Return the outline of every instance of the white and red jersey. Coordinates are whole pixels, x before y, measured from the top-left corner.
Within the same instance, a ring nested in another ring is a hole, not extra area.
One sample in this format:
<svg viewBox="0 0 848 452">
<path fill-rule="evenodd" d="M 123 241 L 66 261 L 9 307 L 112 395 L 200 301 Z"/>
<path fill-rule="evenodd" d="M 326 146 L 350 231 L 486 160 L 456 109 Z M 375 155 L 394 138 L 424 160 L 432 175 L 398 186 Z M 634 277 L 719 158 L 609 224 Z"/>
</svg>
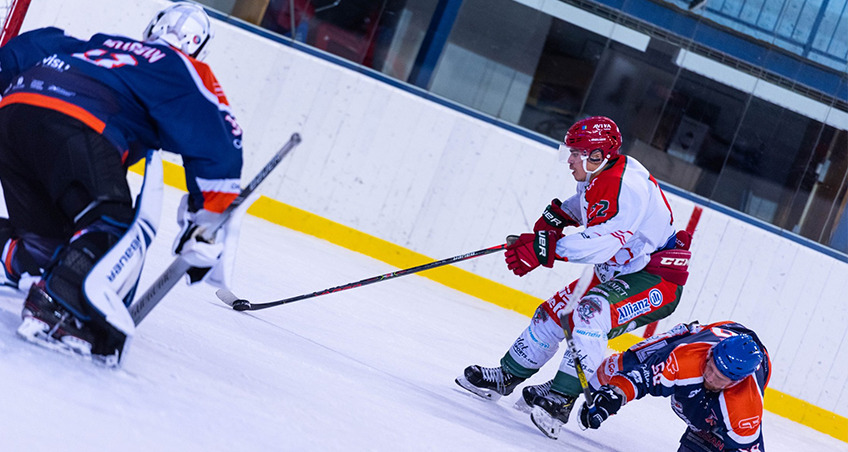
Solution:
<svg viewBox="0 0 848 452">
<path fill-rule="evenodd" d="M 664 246 L 675 233 L 671 208 L 656 181 L 642 164 L 632 157 L 622 155 L 610 162 L 587 182 L 578 183 L 577 194 L 563 202 L 562 209 L 584 226 L 585 230 L 579 234 L 566 235 L 557 242 L 556 252 L 558 258 L 572 262 L 595 264 L 595 273 L 603 283 L 616 276 L 640 271 L 648 264 L 651 254 Z"/>
</svg>

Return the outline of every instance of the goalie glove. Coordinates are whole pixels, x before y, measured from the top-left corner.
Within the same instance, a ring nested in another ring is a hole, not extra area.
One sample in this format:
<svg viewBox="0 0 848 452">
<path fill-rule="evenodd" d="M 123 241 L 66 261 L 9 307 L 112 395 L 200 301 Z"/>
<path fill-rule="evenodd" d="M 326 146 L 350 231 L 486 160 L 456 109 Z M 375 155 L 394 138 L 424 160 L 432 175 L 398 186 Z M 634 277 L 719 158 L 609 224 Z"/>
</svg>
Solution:
<svg viewBox="0 0 848 452">
<path fill-rule="evenodd" d="M 552 267 L 556 256 L 555 252 L 556 248 L 556 243 L 560 236 L 556 231 L 550 230 L 541 230 L 535 233 L 531 233 L 521 234 L 516 242 L 507 246 L 505 256 L 506 262 L 509 269 L 518 276 L 523 276 L 541 265 L 550 268 Z"/>
<path fill-rule="evenodd" d="M 585 428 L 594 429 L 598 429 L 603 422 L 613 415 L 617 413 L 626 402 L 625 397 L 620 389 L 612 385 L 604 385 L 596 392 L 592 394 L 592 405 L 591 409 L 585 401 L 580 409 L 579 416 L 581 425 Z"/>
<path fill-rule="evenodd" d="M 174 243 L 172 250 L 173 254 L 179 255 L 193 267 L 187 272 L 187 284 L 191 285 L 203 281 L 220 288 L 230 288 L 231 277 L 234 266 L 235 255 L 238 239 L 240 224 L 249 203 L 245 203 L 233 212 L 228 220 L 208 242 L 204 238 L 207 233 L 207 229 L 213 225 L 221 214 L 202 209 L 196 212 L 188 211 L 188 195 L 184 195 L 181 201 L 177 216 L 177 222 L 181 229 Z"/>
</svg>

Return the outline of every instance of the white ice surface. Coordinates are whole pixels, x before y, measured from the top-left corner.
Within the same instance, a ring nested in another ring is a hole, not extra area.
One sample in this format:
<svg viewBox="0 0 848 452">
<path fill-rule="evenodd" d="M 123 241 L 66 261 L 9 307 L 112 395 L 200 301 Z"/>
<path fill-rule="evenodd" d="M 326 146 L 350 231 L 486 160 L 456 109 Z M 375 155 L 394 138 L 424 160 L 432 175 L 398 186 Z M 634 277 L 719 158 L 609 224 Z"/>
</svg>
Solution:
<svg viewBox="0 0 848 452">
<path fill-rule="evenodd" d="M 425 451 L 530 451 L 559 450 L 586 451 L 674 451 L 685 426 L 671 411 L 667 399 L 645 399 L 626 407 L 597 431 L 581 432 L 572 419 L 559 441 L 548 440 L 530 423 L 529 416 L 512 408 L 518 392 L 493 404 L 476 398 L 455 385 L 453 380 L 468 364 L 494 365 L 530 319 L 413 275 L 252 313 L 237 313 L 217 300 L 212 287 L 178 285 L 139 327 L 125 364 L 118 370 L 105 369 L 27 343 L 16 336 L 22 300 L 7 291 L 0 294 L 0 451 Z M 386 264 L 308 236 L 248 216 L 244 223 L 234 290 L 239 296 L 255 301 L 268 301 L 316 291 L 392 271 Z M 763 423 L 768 451 L 848 451 L 848 444 L 767 412 Z M 145 288 L 171 261 L 169 247 L 176 230 L 173 216 L 180 193 L 167 187 L 160 234 L 148 260 L 141 286 Z M 549 379 L 558 363 L 557 359 L 529 382 L 535 383 Z M 501 259 L 495 254 L 480 259 Z"/>
</svg>

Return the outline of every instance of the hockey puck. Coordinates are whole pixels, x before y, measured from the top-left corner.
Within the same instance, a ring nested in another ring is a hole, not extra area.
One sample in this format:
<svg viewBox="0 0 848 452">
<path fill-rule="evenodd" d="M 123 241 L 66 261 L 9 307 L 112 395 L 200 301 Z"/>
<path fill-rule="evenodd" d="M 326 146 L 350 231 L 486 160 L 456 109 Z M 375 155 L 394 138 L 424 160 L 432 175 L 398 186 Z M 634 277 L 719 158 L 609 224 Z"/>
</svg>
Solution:
<svg viewBox="0 0 848 452">
<path fill-rule="evenodd" d="M 250 310 L 251 308 L 251 304 L 248 300 L 242 299 L 241 299 L 234 301 L 232 306 L 234 310 L 239 311 L 243 311 Z"/>
</svg>

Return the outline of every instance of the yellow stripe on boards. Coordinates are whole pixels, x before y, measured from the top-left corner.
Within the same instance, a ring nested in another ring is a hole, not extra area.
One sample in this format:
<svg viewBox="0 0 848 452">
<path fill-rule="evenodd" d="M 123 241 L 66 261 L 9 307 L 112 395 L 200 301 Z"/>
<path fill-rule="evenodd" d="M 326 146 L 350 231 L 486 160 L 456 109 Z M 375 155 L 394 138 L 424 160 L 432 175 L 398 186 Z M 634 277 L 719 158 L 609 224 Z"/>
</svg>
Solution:
<svg viewBox="0 0 848 452">
<path fill-rule="evenodd" d="M 326 240 L 334 244 L 384 262 L 400 269 L 421 265 L 436 260 L 311 213 L 261 195 L 248 210 L 249 214 L 276 224 Z M 446 266 L 425 271 L 417 274 L 441 284 L 507 309 L 516 311 L 530 317 L 542 300 L 453 266 Z M 782 392 L 767 387 L 764 400 L 766 410 L 848 443 L 848 418 L 844 417 Z M 164 178 L 167 185 L 186 191 L 182 166 L 164 161 Z M 609 348 L 620 352 L 641 341 L 641 337 L 628 333 L 609 341 Z M 143 174 L 143 161 L 129 168 L 135 173 Z M 363 278 L 376 275 L 363 275 Z"/>
<path fill-rule="evenodd" d="M 297 208 L 263 196 L 258 199 L 247 212 L 276 224 L 323 239 L 337 245 L 366 255 L 389 264 L 400 269 L 410 268 L 428 263 L 435 260 L 424 255 L 409 250 L 384 240 L 356 230 Z M 445 266 L 424 271 L 417 274 L 446 286 L 529 316 L 534 312 L 541 300 L 522 292 L 453 266 Z M 475 250 L 464 250 L 470 252 Z"/>
</svg>

